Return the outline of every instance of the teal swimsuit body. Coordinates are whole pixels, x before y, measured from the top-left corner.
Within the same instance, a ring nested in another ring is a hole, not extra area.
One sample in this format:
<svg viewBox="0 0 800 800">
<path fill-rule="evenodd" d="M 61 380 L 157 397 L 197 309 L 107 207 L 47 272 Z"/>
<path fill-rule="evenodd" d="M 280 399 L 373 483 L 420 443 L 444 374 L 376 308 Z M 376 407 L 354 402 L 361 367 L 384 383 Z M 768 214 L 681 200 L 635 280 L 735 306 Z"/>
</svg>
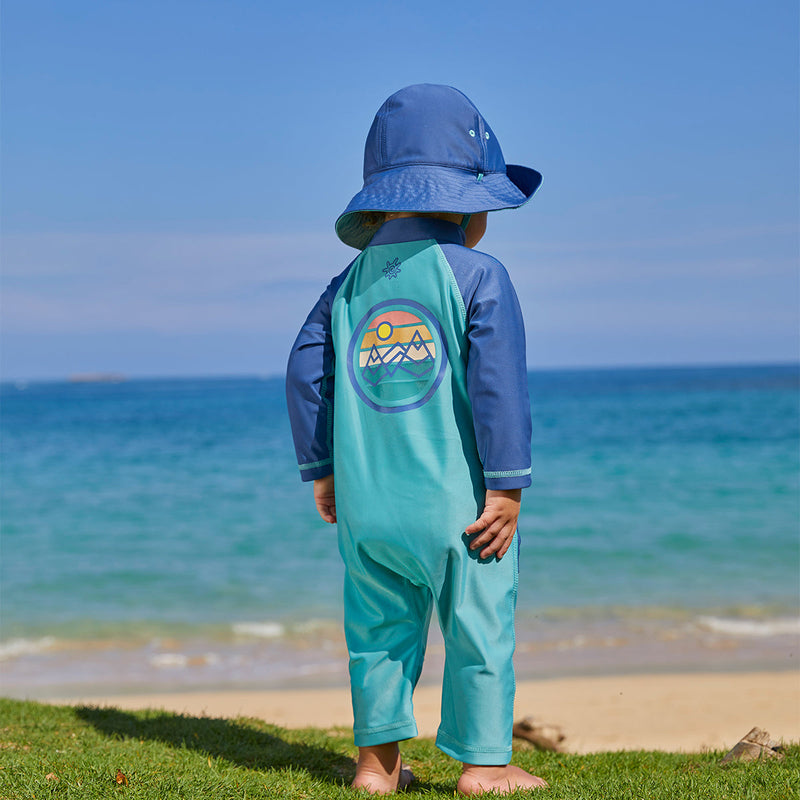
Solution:
<svg viewBox="0 0 800 800">
<path fill-rule="evenodd" d="M 416 736 L 411 697 L 421 671 L 432 610 L 436 610 L 446 650 L 438 747 L 455 758 L 471 764 L 504 764 L 510 759 L 514 692 L 514 613 L 518 575 L 518 547 L 516 541 L 503 559 L 479 559 L 464 531 L 482 512 L 487 482 L 510 488 L 530 483 L 530 466 L 521 455 L 505 469 L 488 470 L 481 457 L 470 387 L 471 327 L 465 300 L 442 245 L 434 238 L 382 243 L 366 248 L 328 295 L 329 335 L 335 359 L 325 376 L 315 378 L 321 416 L 306 425 L 316 438 L 329 437 L 335 485 L 340 550 L 345 564 L 345 629 L 349 653 L 356 745 L 375 745 Z M 315 477 L 330 467 L 309 450 L 304 462 Z M 326 384 L 335 377 L 332 396 Z M 319 340 L 309 333 L 306 342 Z"/>
</svg>

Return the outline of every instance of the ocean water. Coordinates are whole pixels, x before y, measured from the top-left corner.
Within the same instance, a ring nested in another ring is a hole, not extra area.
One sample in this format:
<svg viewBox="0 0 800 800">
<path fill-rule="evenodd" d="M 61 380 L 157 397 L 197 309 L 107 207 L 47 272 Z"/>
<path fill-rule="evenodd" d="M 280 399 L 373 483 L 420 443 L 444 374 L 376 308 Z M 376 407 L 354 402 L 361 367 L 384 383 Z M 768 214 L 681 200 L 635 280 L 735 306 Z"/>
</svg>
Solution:
<svg viewBox="0 0 800 800">
<path fill-rule="evenodd" d="M 0 523 L 0 673 L 4 694 L 30 695 L 160 687 L 322 685 L 347 680 L 341 628 L 341 578 L 335 530 L 316 517 L 309 485 L 300 482 L 292 448 L 281 378 L 245 379 L 134 380 L 117 383 L 7 383 L 0 386 Z M 798 365 L 711 368 L 544 371 L 529 374 L 534 424 L 534 485 L 524 494 L 518 626 L 518 671 L 524 676 L 663 669 L 796 668 L 800 635 L 800 418 Z M 441 663 L 441 645 L 434 632 L 430 649 L 431 681 Z"/>
</svg>

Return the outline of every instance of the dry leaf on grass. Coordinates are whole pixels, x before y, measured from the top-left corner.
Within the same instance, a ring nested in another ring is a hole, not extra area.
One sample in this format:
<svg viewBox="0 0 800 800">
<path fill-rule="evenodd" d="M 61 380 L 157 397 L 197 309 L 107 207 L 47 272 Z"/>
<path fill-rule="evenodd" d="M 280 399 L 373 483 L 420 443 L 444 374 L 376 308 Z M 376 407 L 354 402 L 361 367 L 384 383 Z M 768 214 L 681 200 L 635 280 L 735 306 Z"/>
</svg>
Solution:
<svg viewBox="0 0 800 800">
<path fill-rule="evenodd" d="M 513 737 L 526 740 L 538 749 L 553 752 L 564 752 L 565 749 L 563 743 L 566 737 L 561 727 L 553 724 L 536 722 L 532 717 L 527 717 L 513 724 Z"/>
<path fill-rule="evenodd" d="M 780 750 L 780 745 L 776 742 L 772 741 L 768 732 L 755 726 L 727 753 L 720 763 L 725 765 L 733 761 L 749 761 L 772 758 L 783 759 L 784 755 Z"/>
</svg>

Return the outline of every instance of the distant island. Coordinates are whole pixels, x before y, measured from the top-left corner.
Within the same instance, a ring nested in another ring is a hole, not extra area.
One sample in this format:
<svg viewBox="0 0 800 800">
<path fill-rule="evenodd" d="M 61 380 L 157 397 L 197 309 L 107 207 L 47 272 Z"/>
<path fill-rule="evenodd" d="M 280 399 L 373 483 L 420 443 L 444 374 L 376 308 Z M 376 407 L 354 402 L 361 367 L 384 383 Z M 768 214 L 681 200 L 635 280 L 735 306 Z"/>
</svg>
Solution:
<svg viewBox="0 0 800 800">
<path fill-rule="evenodd" d="M 74 383 L 121 383 L 127 379 L 124 375 L 117 373 L 78 373 L 69 376 L 68 381 Z"/>
</svg>

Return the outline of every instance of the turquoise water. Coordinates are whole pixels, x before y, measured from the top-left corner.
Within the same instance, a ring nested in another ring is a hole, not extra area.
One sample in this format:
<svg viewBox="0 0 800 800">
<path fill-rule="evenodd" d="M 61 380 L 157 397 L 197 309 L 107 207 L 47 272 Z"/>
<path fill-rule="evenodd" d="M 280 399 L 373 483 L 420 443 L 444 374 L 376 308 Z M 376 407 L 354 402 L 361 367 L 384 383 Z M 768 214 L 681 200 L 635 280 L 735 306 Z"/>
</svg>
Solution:
<svg viewBox="0 0 800 800">
<path fill-rule="evenodd" d="M 257 682 L 287 680 L 301 671 L 320 681 L 340 663 L 341 574 L 335 531 L 317 518 L 308 487 L 298 480 L 280 379 L 197 379 L 85 384 L 35 383 L 2 386 L 2 517 L 0 653 L 6 687 L 43 687 L 117 678 L 128 686 L 170 680 Z M 597 665 L 628 659 L 652 667 L 673 662 L 700 665 L 704 651 L 733 650 L 769 664 L 796 657 L 800 553 L 800 424 L 798 367 L 790 366 L 539 372 L 529 374 L 534 420 L 534 485 L 524 496 L 519 614 L 520 652 L 578 652 Z M 663 643 L 679 641 L 679 652 Z"/>
</svg>

